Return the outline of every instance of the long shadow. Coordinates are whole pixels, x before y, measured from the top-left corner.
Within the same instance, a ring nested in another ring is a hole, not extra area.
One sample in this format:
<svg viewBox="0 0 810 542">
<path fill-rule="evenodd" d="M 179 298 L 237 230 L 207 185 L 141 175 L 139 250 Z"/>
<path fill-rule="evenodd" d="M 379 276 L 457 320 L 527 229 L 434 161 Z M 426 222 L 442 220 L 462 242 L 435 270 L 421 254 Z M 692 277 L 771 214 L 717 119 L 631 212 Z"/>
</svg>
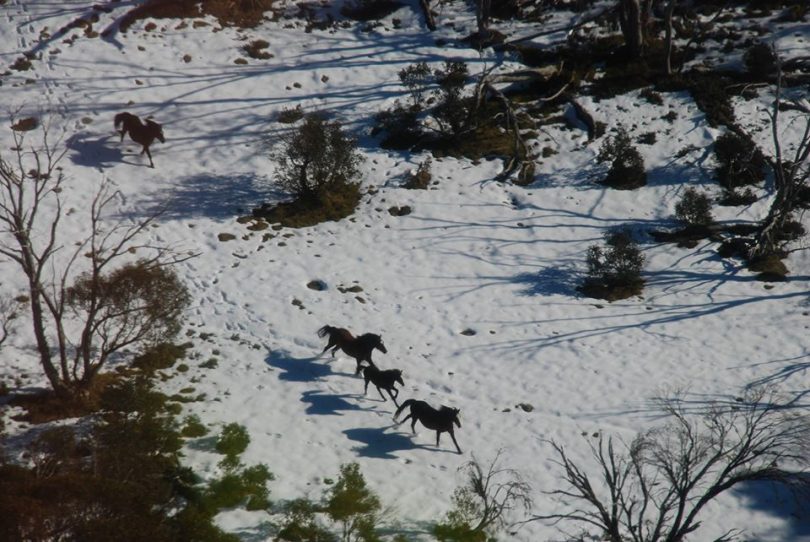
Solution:
<svg viewBox="0 0 810 542">
<path fill-rule="evenodd" d="M 319 381 L 330 375 L 334 374 L 330 366 L 324 363 L 317 361 L 320 359 L 315 357 L 303 358 L 294 358 L 285 351 L 281 350 L 272 350 L 265 360 L 268 365 L 281 370 L 282 372 L 279 376 L 279 380 L 295 382 L 310 382 Z"/>
<path fill-rule="evenodd" d="M 393 424 L 386 427 L 376 428 L 362 428 L 350 429 L 343 431 L 349 439 L 361 444 L 352 448 L 359 456 L 386 459 L 397 459 L 396 452 L 415 449 L 423 449 L 437 451 L 447 451 L 416 444 L 409 435 L 401 433 L 386 433 L 387 430 L 397 426 Z"/>
<path fill-rule="evenodd" d="M 733 493 L 745 500 L 748 508 L 765 512 L 776 517 L 785 518 L 788 531 L 778 533 L 782 540 L 806 540 L 810 535 L 810 474 L 804 473 L 796 473 L 791 475 L 784 481 L 753 481 L 740 484 L 734 488 Z"/>
<path fill-rule="evenodd" d="M 338 394 L 325 393 L 320 390 L 310 390 L 302 394 L 302 402 L 308 403 L 306 410 L 306 414 L 321 415 L 342 415 L 341 412 L 346 411 L 368 411 L 372 409 L 361 407 L 355 402 L 348 401 L 347 398 L 356 399 L 357 396 L 352 394 Z"/>
</svg>

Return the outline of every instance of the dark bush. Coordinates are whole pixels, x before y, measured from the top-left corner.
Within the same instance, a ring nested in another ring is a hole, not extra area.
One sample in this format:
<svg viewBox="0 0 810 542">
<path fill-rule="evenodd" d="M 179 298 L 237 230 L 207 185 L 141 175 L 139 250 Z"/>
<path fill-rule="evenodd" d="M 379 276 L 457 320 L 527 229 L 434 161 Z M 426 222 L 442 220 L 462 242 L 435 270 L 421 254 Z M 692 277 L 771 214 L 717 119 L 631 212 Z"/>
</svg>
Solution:
<svg viewBox="0 0 810 542">
<path fill-rule="evenodd" d="M 411 95 L 412 105 L 422 107 L 430 85 L 433 82 L 431 70 L 425 61 L 420 63 L 412 64 L 401 70 L 398 74 L 399 78 L 402 83 L 408 90 Z"/>
<path fill-rule="evenodd" d="M 747 49 L 743 56 L 744 63 L 749 73 L 753 76 L 759 79 L 765 79 L 776 73 L 777 61 L 777 57 L 771 46 L 765 43 L 760 42 L 753 45 Z"/>
<path fill-rule="evenodd" d="M 731 131 L 727 131 L 715 141 L 714 148 L 715 154 L 718 164 L 716 175 L 720 184 L 724 189 L 733 190 L 741 187 L 760 183 L 765 180 L 766 164 L 765 157 L 750 138 Z"/>
<path fill-rule="evenodd" d="M 463 98 L 463 89 L 469 75 L 467 64 L 460 61 L 446 61 L 444 67 L 433 72 L 440 89 L 436 92 L 436 102 L 432 114 L 442 130 L 446 135 L 457 136 L 464 132 L 470 119 L 470 101 Z"/>
<path fill-rule="evenodd" d="M 621 127 L 617 134 L 605 141 L 600 149 L 597 159 L 600 162 L 610 162 L 610 168 L 605 178 L 600 182 L 614 189 L 631 190 L 646 185 L 646 174 L 643 160 L 637 149 L 633 146 L 627 132 Z"/>
<path fill-rule="evenodd" d="M 431 169 L 432 161 L 430 157 L 421 162 L 415 172 L 411 172 L 403 186 L 409 189 L 427 189 L 432 179 Z"/>
<path fill-rule="evenodd" d="M 713 221 L 711 210 L 711 199 L 704 193 L 698 192 L 695 188 L 689 187 L 685 191 L 681 199 L 676 203 L 675 210 L 676 218 L 688 226 L 709 226 Z"/>
<path fill-rule="evenodd" d="M 253 216 L 293 227 L 307 226 L 328 220 L 338 220 L 351 214 L 360 200 L 359 186 L 355 178 L 359 172 L 358 166 L 362 158 L 353 139 L 345 135 L 337 122 L 328 122 L 321 114 L 313 113 L 305 116 L 304 121 L 299 127 L 283 135 L 281 147 L 271 154 L 279 165 L 275 183 L 294 197 L 293 201 L 275 205 L 266 204 L 253 210 Z"/>
<path fill-rule="evenodd" d="M 356 141 L 344 134 L 339 123 L 327 121 L 322 114 L 312 113 L 305 116 L 303 124 L 296 129 L 281 136 L 282 147 L 271 155 L 279 164 L 276 181 L 281 188 L 289 192 L 297 199 L 321 199 L 331 187 L 353 183 L 359 171 L 358 166 L 362 158 L 357 150 Z"/>
<path fill-rule="evenodd" d="M 587 257 L 588 274 L 584 283 L 580 288 L 581 292 L 587 296 L 610 300 L 622 299 L 640 293 L 644 283 L 641 273 L 644 262 L 644 257 L 628 230 L 620 230 L 606 233 L 605 238 L 605 246 L 592 245 L 588 248 Z"/>
</svg>

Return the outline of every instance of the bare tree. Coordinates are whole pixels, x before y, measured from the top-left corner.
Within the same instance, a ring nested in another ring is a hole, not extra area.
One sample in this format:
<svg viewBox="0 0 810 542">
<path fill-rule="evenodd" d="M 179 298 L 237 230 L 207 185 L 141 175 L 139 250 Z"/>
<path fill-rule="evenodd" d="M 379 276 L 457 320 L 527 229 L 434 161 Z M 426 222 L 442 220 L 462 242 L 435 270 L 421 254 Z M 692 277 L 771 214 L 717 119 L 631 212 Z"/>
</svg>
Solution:
<svg viewBox="0 0 810 542">
<path fill-rule="evenodd" d="M 628 54 L 631 58 L 639 58 L 643 55 L 645 43 L 647 38 L 647 26 L 650 15 L 652 0 L 619 0 L 618 9 L 620 28 L 625 40 L 625 44 L 627 48 Z"/>
<path fill-rule="evenodd" d="M 466 474 L 466 484 L 458 488 L 453 495 L 454 509 L 449 512 L 445 523 L 437 524 L 434 528 L 434 533 L 440 541 L 464 541 L 487 540 L 487 534 L 506 525 L 507 514 L 518 505 L 528 512 L 532 504 L 530 496 L 531 489 L 516 470 L 503 468 L 498 464 L 503 450 L 499 450 L 496 456 L 485 470 L 475 458 L 459 468 Z"/>
<path fill-rule="evenodd" d="M 780 57 L 776 54 L 777 78 L 774 103 L 769 113 L 774 151 L 774 155 L 769 161 L 774 174 L 775 191 L 768 214 L 763 222 L 754 244 L 749 252 L 749 259 L 753 260 L 781 252 L 781 236 L 784 227 L 796 208 L 801 190 L 807 187 L 810 176 L 810 103 L 805 99 L 798 101 L 783 101 L 782 96 L 782 70 Z M 804 126 L 799 140 L 793 144 L 792 154 L 786 159 L 780 133 L 780 111 L 795 110 L 803 114 Z"/>
<path fill-rule="evenodd" d="M 620 452 L 611 438 L 587 442 L 599 473 L 594 475 L 573 461 L 561 444 L 551 442 L 558 457 L 556 461 L 563 469 L 565 488 L 551 491 L 568 509 L 559 513 L 533 517 L 532 521 L 538 519 L 579 523 L 587 529 L 595 529 L 603 539 L 612 542 L 679 542 L 700 527 L 699 515 L 705 506 L 717 496 L 742 482 L 757 480 L 787 480 L 790 476 L 785 464 L 803 461 L 801 447 L 807 442 L 808 424 L 801 416 L 767 400 L 765 392 L 760 391 L 739 404 L 728 405 L 712 404 L 698 415 L 689 414 L 680 399 L 663 400 L 661 407 L 671 420 L 665 426 L 642 433 Z M 730 540 L 731 530 L 717 540 Z"/>
<path fill-rule="evenodd" d="M 0 155 L 0 253 L 19 266 L 26 279 L 33 331 L 42 369 L 56 393 L 69 396 L 83 393 L 110 356 L 126 347 L 170 336 L 177 328 L 172 323 L 189 303 L 188 293 L 167 266 L 190 258 L 165 247 L 152 246 L 138 241 L 159 215 L 153 215 L 133 223 L 105 224 L 104 211 L 117 196 L 110 183 L 104 180 L 92 199 L 84 239 L 69 240 L 62 237 L 64 175 L 58 164 L 66 152 L 58 152 L 48 139 L 49 131 L 46 125 L 42 130 L 42 145 L 26 147 L 25 132 L 14 131 L 14 162 L 9 162 Z M 145 254 L 139 261 L 120 267 L 134 253 Z M 58 259 L 57 253 L 68 251 L 63 244 L 74 240 L 75 248 Z"/>
</svg>

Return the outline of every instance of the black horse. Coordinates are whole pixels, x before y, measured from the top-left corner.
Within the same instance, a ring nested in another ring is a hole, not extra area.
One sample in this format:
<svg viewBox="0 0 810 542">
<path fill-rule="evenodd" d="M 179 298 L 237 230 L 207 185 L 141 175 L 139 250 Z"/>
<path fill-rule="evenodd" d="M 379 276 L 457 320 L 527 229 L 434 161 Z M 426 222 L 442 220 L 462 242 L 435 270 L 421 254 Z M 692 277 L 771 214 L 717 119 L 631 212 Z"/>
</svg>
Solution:
<svg viewBox="0 0 810 542">
<path fill-rule="evenodd" d="M 335 357 L 335 352 L 339 349 L 356 360 L 357 368 L 355 374 L 359 374 L 362 368 L 362 361 L 368 362 L 371 366 L 375 366 L 371 358 L 372 352 L 375 348 L 386 354 L 387 350 L 382 340 L 380 335 L 369 333 L 364 334 L 358 337 L 354 337 L 351 332 L 343 328 L 337 328 L 327 324 L 318 330 L 318 337 L 324 337 L 328 335 L 329 339 L 328 343 L 321 353 L 325 353 L 328 349 L 334 347 L 332 351 L 332 357 Z"/>
<path fill-rule="evenodd" d="M 142 145 L 143 148 L 140 154 L 146 153 L 150 161 L 150 167 L 154 168 L 154 165 L 149 147 L 157 138 L 163 144 L 165 140 L 161 124 L 157 123 L 150 119 L 146 119 L 145 124 L 141 122 L 139 117 L 128 112 L 123 112 L 115 115 L 114 120 L 114 126 L 119 132 L 121 137 L 120 141 L 123 141 L 124 136 L 128 133 L 133 141 Z"/>
<path fill-rule="evenodd" d="M 384 401 L 388 401 L 381 390 L 386 389 L 397 407 L 398 405 L 396 398 L 399 390 L 394 387 L 397 382 L 404 386 L 402 378 L 402 371 L 398 369 L 384 370 L 380 370 L 375 366 L 371 365 L 363 368 L 363 374 L 365 383 L 364 392 L 364 396 L 367 392 L 369 382 L 372 382 L 377 388 Z"/>
<path fill-rule="evenodd" d="M 460 409 L 443 406 L 438 410 L 430 406 L 427 402 L 413 399 L 408 399 L 398 408 L 394 416 L 395 422 L 403 410 L 410 406 L 410 414 L 403 419 L 400 424 L 412 418 L 412 430 L 415 434 L 415 425 L 417 421 L 421 421 L 424 426 L 437 432 L 436 439 L 436 446 L 439 447 L 440 434 L 448 431 L 459 454 L 463 453 L 462 452 L 454 436 L 453 423 L 461 428 L 459 417 Z"/>
</svg>

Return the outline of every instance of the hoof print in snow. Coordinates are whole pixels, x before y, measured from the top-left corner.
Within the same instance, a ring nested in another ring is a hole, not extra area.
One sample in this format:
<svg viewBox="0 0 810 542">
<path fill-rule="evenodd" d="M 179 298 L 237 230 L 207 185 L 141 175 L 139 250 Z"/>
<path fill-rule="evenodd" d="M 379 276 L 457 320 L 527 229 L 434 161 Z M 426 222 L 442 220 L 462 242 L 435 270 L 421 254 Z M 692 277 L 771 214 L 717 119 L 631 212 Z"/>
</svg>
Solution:
<svg viewBox="0 0 810 542">
<path fill-rule="evenodd" d="M 350 287 L 340 286 L 338 286 L 338 290 L 342 293 L 358 293 L 363 291 L 362 287 L 358 285 L 354 285 Z"/>
<path fill-rule="evenodd" d="M 412 212 L 412 207 L 405 205 L 407 206 L 393 206 L 388 209 L 389 214 L 393 216 L 406 216 Z"/>
<path fill-rule="evenodd" d="M 218 240 L 222 242 L 225 242 L 230 241 L 236 239 L 236 236 L 232 234 L 228 233 L 222 233 L 218 234 Z"/>
<path fill-rule="evenodd" d="M 468 328 L 460 332 L 462 335 L 469 336 L 473 336 L 477 334 L 477 333 L 475 330 Z"/>
<path fill-rule="evenodd" d="M 305 305 L 304 307 L 303 302 L 296 298 L 295 297 L 292 301 L 292 305 L 293 305 L 297 307 L 302 310 L 305 310 Z"/>
<path fill-rule="evenodd" d="M 326 283 L 320 280 L 313 280 L 307 283 L 307 288 L 317 291 L 323 291 L 327 289 L 327 287 Z"/>
</svg>

